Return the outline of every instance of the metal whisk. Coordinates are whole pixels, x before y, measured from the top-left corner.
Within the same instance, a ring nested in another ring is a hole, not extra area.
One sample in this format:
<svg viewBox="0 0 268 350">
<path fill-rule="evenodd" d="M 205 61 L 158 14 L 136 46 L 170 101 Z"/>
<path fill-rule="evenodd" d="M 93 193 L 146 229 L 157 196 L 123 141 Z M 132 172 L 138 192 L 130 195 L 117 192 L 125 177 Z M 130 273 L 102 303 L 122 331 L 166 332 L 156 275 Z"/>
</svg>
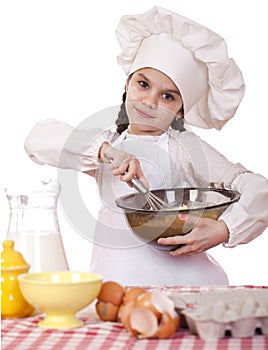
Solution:
<svg viewBox="0 0 268 350">
<path fill-rule="evenodd" d="M 168 209 L 170 208 L 169 204 L 164 201 L 159 197 L 153 193 L 147 188 L 144 185 L 141 181 L 136 178 L 132 178 L 131 182 L 136 190 L 137 189 L 140 193 L 144 194 L 145 198 L 151 209 L 157 211 L 163 209 Z"/>
<path fill-rule="evenodd" d="M 140 180 L 135 177 L 130 181 L 136 190 L 144 195 L 146 200 L 149 205 L 151 209 L 157 211 L 163 209 L 168 209 L 170 208 L 169 204 L 164 201 L 159 197 L 153 193 L 147 188 L 144 185 Z M 107 160 L 108 160 L 110 164 L 113 162 L 113 158 L 111 158 L 106 152 L 104 155 Z"/>
</svg>

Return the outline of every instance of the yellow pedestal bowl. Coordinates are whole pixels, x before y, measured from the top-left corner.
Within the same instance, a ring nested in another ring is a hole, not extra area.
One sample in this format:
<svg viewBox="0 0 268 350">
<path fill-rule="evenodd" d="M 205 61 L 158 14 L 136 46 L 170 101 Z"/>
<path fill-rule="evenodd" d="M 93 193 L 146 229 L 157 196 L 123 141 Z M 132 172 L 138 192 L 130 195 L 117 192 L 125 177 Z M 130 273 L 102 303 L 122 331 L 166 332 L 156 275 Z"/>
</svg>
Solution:
<svg viewBox="0 0 268 350">
<path fill-rule="evenodd" d="M 83 322 L 76 317 L 76 313 L 91 303 L 99 294 L 102 284 L 102 276 L 96 273 L 84 272 L 58 271 L 60 272 L 46 272 L 25 274 L 19 276 L 19 284 L 24 298 L 39 312 L 45 314 L 45 318 L 38 323 L 39 327 L 59 329 L 72 328 L 83 326 Z"/>
</svg>

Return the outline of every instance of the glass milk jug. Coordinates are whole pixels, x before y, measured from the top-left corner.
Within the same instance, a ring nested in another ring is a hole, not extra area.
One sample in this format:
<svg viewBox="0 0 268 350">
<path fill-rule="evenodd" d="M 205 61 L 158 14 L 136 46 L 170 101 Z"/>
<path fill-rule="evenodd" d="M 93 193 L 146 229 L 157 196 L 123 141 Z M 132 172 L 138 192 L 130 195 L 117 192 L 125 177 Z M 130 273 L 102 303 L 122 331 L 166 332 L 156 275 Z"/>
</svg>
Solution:
<svg viewBox="0 0 268 350">
<path fill-rule="evenodd" d="M 8 231 L 7 238 L 14 241 L 17 249 L 25 258 L 31 266 L 30 272 L 59 271 L 69 269 L 65 254 L 57 216 L 57 204 L 60 191 L 60 185 L 55 179 L 48 182 L 40 182 L 37 187 L 20 189 L 6 189 L 6 195 L 9 202 L 10 212 Z"/>
</svg>

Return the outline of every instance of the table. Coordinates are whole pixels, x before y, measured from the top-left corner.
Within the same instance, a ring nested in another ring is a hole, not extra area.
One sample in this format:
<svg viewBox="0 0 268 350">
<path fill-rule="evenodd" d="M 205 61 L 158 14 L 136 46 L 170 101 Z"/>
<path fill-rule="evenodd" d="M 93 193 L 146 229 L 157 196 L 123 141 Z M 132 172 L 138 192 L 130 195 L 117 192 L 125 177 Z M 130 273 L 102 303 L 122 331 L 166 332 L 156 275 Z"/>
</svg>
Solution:
<svg viewBox="0 0 268 350">
<path fill-rule="evenodd" d="M 214 341 L 207 341 L 201 340 L 198 336 L 190 334 L 189 329 L 181 328 L 169 339 L 137 339 L 130 336 L 120 323 L 104 322 L 100 321 L 95 312 L 94 303 L 78 313 L 78 317 L 85 322 L 82 327 L 68 330 L 53 330 L 40 328 L 36 325 L 42 317 L 41 315 L 18 319 L 2 319 L 2 350 L 27 350 L 31 349 L 46 350 L 74 350 L 72 349 L 85 350 L 89 349 L 96 350 L 108 349 L 117 350 L 175 350 L 189 350 L 193 349 L 198 350 L 261 350 L 268 349 L 268 336 L 258 335 L 248 338 L 234 338 L 230 336 Z M 207 286 L 201 287 L 157 287 L 165 292 L 174 291 L 186 292 L 211 291 L 229 288 L 238 288 L 230 286 L 227 287 Z M 268 288 L 268 287 L 240 286 L 239 288 Z M 157 289 L 153 288 L 148 287 L 148 289 Z"/>
</svg>

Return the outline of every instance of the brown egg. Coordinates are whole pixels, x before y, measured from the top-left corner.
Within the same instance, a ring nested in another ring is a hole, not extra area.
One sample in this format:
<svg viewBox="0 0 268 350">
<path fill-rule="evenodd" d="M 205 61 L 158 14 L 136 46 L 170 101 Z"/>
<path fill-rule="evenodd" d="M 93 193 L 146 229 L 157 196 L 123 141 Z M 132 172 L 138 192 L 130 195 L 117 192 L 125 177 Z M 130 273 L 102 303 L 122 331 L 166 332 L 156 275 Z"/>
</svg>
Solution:
<svg viewBox="0 0 268 350">
<path fill-rule="evenodd" d="M 136 305 L 136 301 L 135 300 L 131 300 L 125 304 L 122 304 L 120 307 L 118 315 L 119 322 L 121 322 L 125 329 L 129 331 L 133 336 L 137 334 L 137 331 L 133 330 L 130 326 L 129 322 L 130 316 L 132 310 L 135 306 Z"/>
<path fill-rule="evenodd" d="M 146 290 L 144 288 L 140 287 L 126 287 L 125 290 L 125 294 L 123 298 L 123 302 L 125 305 L 128 301 L 137 299 L 138 296 L 146 292 Z"/>
<path fill-rule="evenodd" d="M 96 311 L 102 321 L 116 321 L 121 322 L 125 329 L 133 336 L 140 338 L 156 338 L 163 339 L 172 336 L 175 332 L 179 325 L 179 318 L 175 310 L 174 302 L 165 294 L 157 291 L 147 292 L 143 287 L 129 287 L 123 288 L 119 283 L 112 281 L 103 282 L 102 288 L 98 296 L 98 300 L 96 304 Z"/>
<path fill-rule="evenodd" d="M 179 318 L 177 314 L 176 315 L 175 313 L 173 318 L 169 313 L 165 312 L 162 315 L 162 317 L 157 331 L 155 335 L 156 335 L 157 338 L 162 339 L 171 337 L 176 331 L 179 325 Z"/>
<path fill-rule="evenodd" d="M 131 330 L 134 334 L 137 333 L 138 338 L 150 338 L 154 337 L 158 329 L 158 320 L 154 312 L 149 309 L 145 307 L 141 306 L 142 307 L 134 307 L 131 311 L 129 317 L 129 326 Z"/>
<path fill-rule="evenodd" d="M 98 296 L 98 300 L 111 303 L 119 307 L 122 302 L 125 293 L 125 289 L 119 283 L 112 281 L 107 281 L 103 283 L 101 290 Z"/>
<path fill-rule="evenodd" d="M 117 321 L 118 312 L 120 307 L 108 302 L 105 302 L 98 300 L 95 306 L 96 307 L 96 311 L 99 317 L 102 321 Z"/>
<path fill-rule="evenodd" d="M 152 303 L 157 310 L 161 313 L 162 313 L 165 311 L 171 314 L 174 312 L 174 303 L 165 293 L 157 292 L 159 291 L 155 291 L 151 292 L 151 299 Z"/>
<path fill-rule="evenodd" d="M 139 307 L 144 307 L 150 310 L 156 315 L 157 319 L 160 319 L 161 317 L 161 312 L 158 311 L 154 305 L 152 301 L 152 293 L 148 292 L 146 292 L 144 293 L 139 295 L 136 300 L 136 306 Z"/>
<path fill-rule="evenodd" d="M 154 291 L 152 292 L 146 292 L 138 296 L 136 300 L 135 299 L 125 304 L 128 306 L 125 311 L 123 307 L 121 314 L 121 319 L 124 326 L 133 335 L 135 335 L 139 338 L 156 338 L 163 339 L 172 336 L 176 331 L 179 325 L 179 317 L 175 310 L 174 302 L 164 293 Z"/>
</svg>

